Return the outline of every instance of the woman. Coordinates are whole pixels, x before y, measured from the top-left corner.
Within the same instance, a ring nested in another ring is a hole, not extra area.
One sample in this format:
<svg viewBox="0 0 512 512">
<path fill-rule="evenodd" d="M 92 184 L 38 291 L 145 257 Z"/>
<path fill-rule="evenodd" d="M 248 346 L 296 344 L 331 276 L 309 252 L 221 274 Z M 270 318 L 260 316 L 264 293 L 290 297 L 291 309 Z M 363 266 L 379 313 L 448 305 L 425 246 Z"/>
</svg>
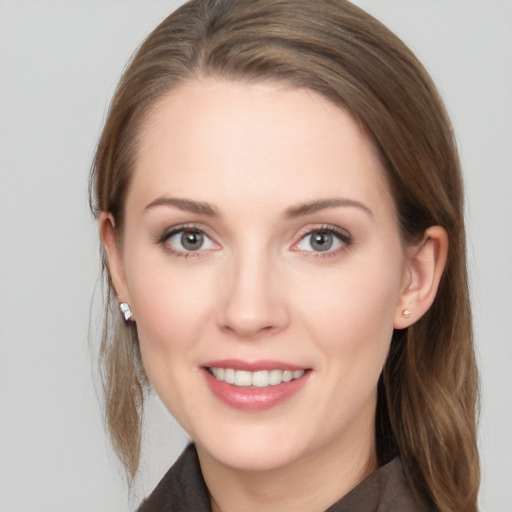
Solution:
<svg viewBox="0 0 512 512">
<path fill-rule="evenodd" d="M 461 177 L 450 124 L 432 81 L 410 51 L 380 23 L 347 1 L 255 0 L 189 1 L 163 22 L 142 44 L 119 84 L 97 150 L 91 178 L 91 203 L 99 222 L 108 287 L 101 358 L 105 390 L 107 422 L 114 446 L 132 479 L 138 468 L 143 402 L 149 383 L 194 441 L 139 510 L 432 510 L 451 511 L 476 510 L 479 475 L 475 428 L 477 385 L 467 287 Z"/>
</svg>

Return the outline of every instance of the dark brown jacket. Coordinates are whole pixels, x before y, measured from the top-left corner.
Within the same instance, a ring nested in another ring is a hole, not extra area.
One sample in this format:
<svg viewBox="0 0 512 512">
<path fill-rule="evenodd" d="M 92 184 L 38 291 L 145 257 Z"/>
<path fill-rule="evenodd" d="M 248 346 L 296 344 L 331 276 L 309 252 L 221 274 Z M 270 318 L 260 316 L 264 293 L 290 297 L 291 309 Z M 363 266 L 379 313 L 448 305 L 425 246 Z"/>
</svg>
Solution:
<svg viewBox="0 0 512 512">
<path fill-rule="evenodd" d="M 426 508 L 416 501 L 406 481 L 399 457 L 381 467 L 335 504 L 328 508 L 326 512 L 426 512 Z M 195 446 L 191 444 L 185 450 L 148 498 L 142 503 L 137 512 L 211 512 L 208 490 L 203 479 Z"/>
</svg>

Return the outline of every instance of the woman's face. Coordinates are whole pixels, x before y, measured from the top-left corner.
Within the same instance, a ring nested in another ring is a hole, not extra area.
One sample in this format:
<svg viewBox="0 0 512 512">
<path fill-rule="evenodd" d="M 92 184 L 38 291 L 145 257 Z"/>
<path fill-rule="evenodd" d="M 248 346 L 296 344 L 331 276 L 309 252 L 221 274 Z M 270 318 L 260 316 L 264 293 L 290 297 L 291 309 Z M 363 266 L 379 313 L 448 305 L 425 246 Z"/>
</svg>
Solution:
<svg viewBox="0 0 512 512">
<path fill-rule="evenodd" d="M 405 252 L 399 234 L 393 200 L 375 150 L 352 117 L 314 92 L 269 85 L 252 85 L 213 80 L 192 82 L 171 92 L 153 111 L 143 128 L 132 180 L 126 200 L 124 237 L 113 274 L 119 297 L 130 304 L 136 322 L 144 364 L 150 380 L 159 397 L 205 454 L 226 466 L 239 469 L 269 469 L 300 461 L 318 461 L 331 456 L 356 457 L 373 449 L 377 383 L 387 355 L 401 295 L 410 283 Z"/>
</svg>

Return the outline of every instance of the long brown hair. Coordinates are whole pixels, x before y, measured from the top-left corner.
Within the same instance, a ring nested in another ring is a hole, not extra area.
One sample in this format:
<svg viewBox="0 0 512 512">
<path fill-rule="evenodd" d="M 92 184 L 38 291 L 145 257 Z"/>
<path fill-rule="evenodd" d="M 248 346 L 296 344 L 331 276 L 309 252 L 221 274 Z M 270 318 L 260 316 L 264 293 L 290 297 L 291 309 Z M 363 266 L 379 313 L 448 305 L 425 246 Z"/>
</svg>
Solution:
<svg viewBox="0 0 512 512">
<path fill-rule="evenodd" d="M 90 201 L 94 213 L 107 212 L 113 214 L 118 232 L 122 232 L 124 200 L 129 183 L 141 124 L 165 93 L 179 84 L 202 76 L 249 82 L 284 82 L 294 87 L 312 89 L 352 114 L 373 142 L 384 165 L 397 208 L 402 237 L 408 243 L 419 239 L 430 225 L 445 227 L 450 241 L 448 260 L 436 299 L 427 313 L 410 328 L 394 332 L 390 352 L 380 381 L 376 433 L 380 463 L 399 452 L 411 487 L 434 511 L 475 511 L 479 484 L 479 463 L 476 442 L 476 421 L 478 389 L 466 268 L 462 181 L 456 146 L 447 114 L 430 77 L 408 48 L 382 24 L 346 0 L 191 0 L 162 22 L 141 45 L 125 72 L 116 91 L 97 150 L 90 178 Z M 141 421 L 147 379 L 141 361 L 135 325 L 127 328 L 119 321 L 104 254 L 103 267 L 106 278 L 106 310 L 100 357 L 106 404 L 106 419 L 113 445 L 132 478 L 139 464 Z"/>
</svg>

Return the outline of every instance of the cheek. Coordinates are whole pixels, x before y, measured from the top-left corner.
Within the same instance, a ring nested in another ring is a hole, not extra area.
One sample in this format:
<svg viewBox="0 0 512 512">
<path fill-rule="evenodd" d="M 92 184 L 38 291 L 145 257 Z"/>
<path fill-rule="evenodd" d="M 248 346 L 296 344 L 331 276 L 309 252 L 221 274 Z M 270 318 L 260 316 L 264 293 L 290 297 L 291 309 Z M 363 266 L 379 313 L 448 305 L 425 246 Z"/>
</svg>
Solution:
<svg viewBox="0 0 512 512">
<path fill-rule="evenodd" d="M 143 358 L 147 373 L 151 380 L 154 373 L 168 373 L 168 366 L 181 357 L 191 357 L 190 349 L 200 337 L 200 330 L 206 318 L 212 310 L 213 285 L 211 277 L 208 272 L 187 269 L 175 263 L 171 264 L 167 255 L 149 251 L 144 254 L 141 250 L 141 254 L 133 253 L 127 263 L 127 280 L 136 321 Z"/>
<path fill-rule="evenodd" d="M 211 299 L 214 295 L 210 287 L 209 280 L 197 273 L 178 272 L 167 264 L 154 266 L 140 274 L 134 274 L 130 285 L 133 301 L 141 352 L 146 373 L 153 388 L 169 411 L 186 430 L 190 432 L 190 396 L 200 396 L 201 390 L 198 386 L 200 381 L 197 377 L 199 359 L 197 348 L 202 337 L 205 323 L 210 316 L 212 309 Z"/>
<path fill-rule="evenodd" d="M 330 269 L 322 275 L 317 273 L 314 283 L 305 290 L 296 294 L 296 308 L 307 329 L 312 331 L 312 336 L 329 357 L 347 361 L 361 360 L 362 365 L 366 361 L 370 364 L 380 364 L 384 362 L 392 335 L 396 304 L 400 296 L 402 270 L 400 254 L 395 258 L 359 258 L 337 268 Z"/>
</svg>

